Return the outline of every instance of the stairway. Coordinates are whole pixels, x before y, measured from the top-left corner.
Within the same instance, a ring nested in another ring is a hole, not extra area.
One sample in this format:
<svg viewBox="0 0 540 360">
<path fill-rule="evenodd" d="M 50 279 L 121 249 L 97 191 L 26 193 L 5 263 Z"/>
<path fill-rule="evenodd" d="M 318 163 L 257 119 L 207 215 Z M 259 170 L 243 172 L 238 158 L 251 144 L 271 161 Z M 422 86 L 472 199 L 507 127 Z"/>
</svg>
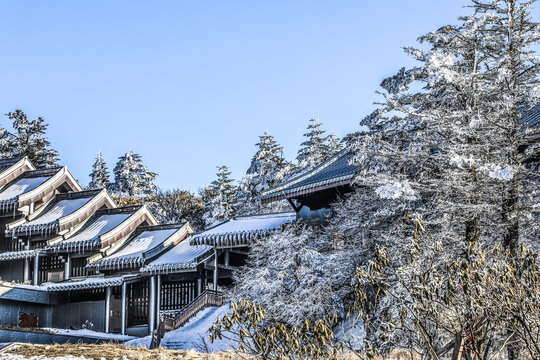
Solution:
<svg viewBox="0 0 540 360">
<path fill-rule="evenodd" d="M 200 311 L 209 307 L 218 307 L 223 305 L 223 294 L 219 292 L 207 289 L 203 292 L 186 306 L 180 310 L 168 311 L 164 311 L 160 312 L 158 326 L 152 335 L 151 348 L 159 346 L 165 333 L 179 328 L 186 324 L 188 321 Z M 174 344 L 179 348 L 181 344 Z"/>
</svg>

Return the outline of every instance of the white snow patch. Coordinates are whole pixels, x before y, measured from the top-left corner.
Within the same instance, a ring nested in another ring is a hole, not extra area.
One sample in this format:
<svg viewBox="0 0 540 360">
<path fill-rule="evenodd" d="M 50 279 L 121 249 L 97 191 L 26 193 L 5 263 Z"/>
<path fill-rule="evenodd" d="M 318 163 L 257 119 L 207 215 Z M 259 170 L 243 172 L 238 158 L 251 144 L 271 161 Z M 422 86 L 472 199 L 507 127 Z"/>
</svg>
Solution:
<svg viewBox="0 0 540 360">
<path fill-rule="evenodd" d="M 338 341 L 342 343 L 347 348 L 354 350 L 362 350 L 364 345 L 363 341 L 366 335 L 362 320 L 358 318 L 354 317 L 350 317 L 340 322 L 333 330 L 334 335 Z"/>
<path fill-rule="evenodd" d="M 89 337 L 105 339 L 116 340 L 121 341 L 125 341 L 137 339 L 136 337 L 132 336 L 110 333 L 99 332 L 87 329 L 72 330 L 70 329 L 48 328 L 44 328 L 42 329 L 53 333 L 63 335 L 67 335 L 85 337 Z"/>
<path fill-rule="evenodd" d="M 487 173 L 489 177 L 499 180 L 504 181 L 508 181 L 512 180 L 516 173 L 515 169 L 510 166 L 505 166 L 504 168 L 498 165 L 492 164 L 486 164 L 477 169 L 478 171 L 482 171 Z"/>
<path fill-rule="evenodd" d="M 171 347 L 176 349 L 187 350 L 193 349 L 199 351 L 205 350 L 201 346 L 204 339 L 209 351 L 213 352 L 231 349 L 233 344 L 226 340 L 217 340 L 210 344 L 208 331 L 217 319 L 223 317 L 229 310 L 229 303 L 219 307 L 211 307 L 204 309 L 199 312 L 182 327 L 172 331 L 165 333 L 161 343 L 163 347 Z M 148 347 L 152 336 L 148 336 L 126 342 L 127 346 Z"/>
<path fill-rule="evenodd" d="M 378 196 L 382 199 L 395 199 L 402 198 L 408 200 L 415 200 L 416 198 L 414 191 L 407 182 L 403 183 L 395 182 L 391 183 L 377 187 L 375 190 Z"/>
</svg>

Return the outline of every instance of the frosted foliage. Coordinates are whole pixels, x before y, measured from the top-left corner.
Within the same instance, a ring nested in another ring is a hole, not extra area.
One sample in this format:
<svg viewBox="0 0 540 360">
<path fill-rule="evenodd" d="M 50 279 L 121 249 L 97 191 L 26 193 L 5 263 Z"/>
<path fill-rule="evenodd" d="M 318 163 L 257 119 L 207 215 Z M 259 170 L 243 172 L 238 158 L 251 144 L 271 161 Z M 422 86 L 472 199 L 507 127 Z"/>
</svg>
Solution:
<svg viewBox="0 0 540 360">
<path fill-rule="evenodd" d="M 115 182 L 112 187 L 117 192 L 124 195 L 135 196 L 139 196 L 152 193 L 156 188 L 153 182 L 157 176 L 157 174 L 149 171 L 146 166 L 144 166 L 140 155 L 129 151 L 124 156 L 120 157 L 114 169 Z"/>
<path fill-rule="evenodd" d="M 204 203 L 205 211 L 203 218 L 207 225 L 211 225 L 228 219 L 235 215 L 236 211 L 237 203 L 236 204 L 238 188 L 233 185 L 234 180 L 230 178 L 230 172 L 227 166 L 218 166 L 217 179 L 200 192 Z"/>
<path fill-rule="evenodd" d="M 318 165 L 329 158 L 334 154 L 341 149 L 340 141 L 335 134 L 328 136 L 324 136 L 325 131 L 321 129 L 321 122 L 317 119 L 313 118 L 309 120 L 308 131 L 303 136 L 308 139 L 301 143 L 301 147 L 298 152 L 297 159 L 297 167 L 299 171 L 308 170 Z"/>
<path fill-rule="evenodd" d="M 403 183 L 393 182 L 395 183 L 383 185 L 376 188 L 375 191 L 380 198 L 385 199 L 395 199 L 402 198 L 410 200 L 415 200 L 414 192 L 408 183 L 401 184 Z"/>
<path fill-rule="evenodd" d="M 97 156 L 94 163 L 92 167 L 92 171 L 89 176 L 91 180 L 88 186 L 89 189 L 99 189 L 106 188 L 110 185 L 109 176 L 109 172 L 104 159 L 101 152 L 98 152 Z"/>
<path fill-rule="evenodd" d="M 48 126 L 40 116 L 34 120 L 29 121 L 25 113 L 18 109 L 7 114 L 9 119 L 13 121 L 13 133 L 7 133 L 4 129 L 0 129 L 0 150 L 4 157 L 20 157 L 27 156 L 31 163 L 38 168 L 49 167 L 55 166 L 58 160 L 58 152 L 50 147 L 50 142 L 48 141 L 45 133 Z"/>
<path fill-rule="evenodd" d="M 328 242 L 328 238 L 314 233 L 311 230 L 292 224 L 288 230 L 257 242 L 252 246 L 247 268 L 235 274 L 237 285 L 236 297 L 247 299 L 263 306 L 271 318 L 292 325 L 299 325 L 306 319 L 320 319 L 334 313 L 342 317 L 344 311 L 344 304 L 342 299 L 347 291 L 354 268 L 351 264 L 351 260 L 347 253 L 339 251 L 331 251 L 333 245 Z"/>
<path fill-rule="evenodd" d="M 281 202 L 277 202 L 266 205 L 262 205 L 258 198 L 263 191 L 281 182 L 290 170 L 290 165 L 283 157 L 283 149 L 275 140 L 273 136 L 266 133 L 259 137 L 259 143 L 256 144 L 258 150 L 253 157 L 249 168 L 245 176 L 241 181 L 237 197 L 239 205 L 238 214 L 249 214 L 265 212 L 274 212 L 279 211 L 288 206 Z"/>
<path fill-rule="evenodd" d="M 394 269 L 410 266 L 404 251 L 410 245 L 413 219 L 421 219 L 431 244 L 444 249 L 445 256 L 437 260 L 442 262 L 462 255 L 459 245 L 477 241 L 489 244 L 500 244 L 514 253 L 521 244 L 535 245 L 540 234 L 538 217 L 540 200 L 538 165 L 538 144 L 531 142 L 530 131 L 519 119 L 538 102 L 539 59 L 532 48 L 540 39 L 539 25 L 531 19 L 530 2 L 496 0 L 487 2 L 479 0 L 472 3 L 471 15 L 460 17 L 457 25 L 444 26 L 419 38 L 421 49 L 410 47 L 404 49 L 418 64 L 412 70 L 403 69 L 382 83 L 384 100 L 378 109 L 361 122 L 369 131 L 357 135 L 350 141 L 354 154 L 352 162 L 361 169 L 355 180 L 357 192 L 335 207 L 336 216 L 327 230 L 342 236 L 345 245 L 349 244 L 361 268 L 372 266 L 369 249 L 388 248 L 388 258 Z M 373 322 L 381 320 L 385 311 L 391 311 L 397 299 L 385 299 L 386 304 L 368 310 Z M 365 334 L 376 342 L 380 340 L 379 334 L 373 328 Z"/>
</svg>

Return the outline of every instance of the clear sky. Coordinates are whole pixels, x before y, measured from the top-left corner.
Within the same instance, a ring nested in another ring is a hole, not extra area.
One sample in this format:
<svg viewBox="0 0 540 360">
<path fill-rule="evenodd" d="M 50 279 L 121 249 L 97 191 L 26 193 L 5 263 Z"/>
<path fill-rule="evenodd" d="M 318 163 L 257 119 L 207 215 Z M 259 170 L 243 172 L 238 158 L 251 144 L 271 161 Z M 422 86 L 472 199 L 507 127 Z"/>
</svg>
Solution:
<svg viewBox="0 0 540 360">
<path fill-rule="evenodd" d="M 214 179 L 217 165 L 229 165 L 235 178 L 241 177 L 248 167 L 259 136 L 267 129 L 285 149 L 286 158 L 294 158 L 309 118 L 314 114 L 322 121 L 325 130 L 334 130 L 339 137 L 359 129 L 359 121 L 372 110 L 380 81 L 411 62 L 401 51 L 401 45 L 414 45 L 418 35 L 456 21 L 457 16 L 471 11 L 461 7 L 469 2 L 462 0 L 297 1 L 293 0 L 243 1 L 51 1 L 2 0 L 0 4 L 1 79 L 0 94 L 0 113 L 4 114 L 17 108 L 23 109 L 31 119 L 42 115 L 49 124 L 49 139 L 61 155 L 61 162 L 85 185 L 97 151 L 101 149 L 111 171 L 119 156 L 130 150 L 140 153 L 149 169 L 158 173 L 157 183 L 159 187 L 196 190 Z M 1 117 L 0 124 L 8 125 L 7 117 Z"/>
</svg>

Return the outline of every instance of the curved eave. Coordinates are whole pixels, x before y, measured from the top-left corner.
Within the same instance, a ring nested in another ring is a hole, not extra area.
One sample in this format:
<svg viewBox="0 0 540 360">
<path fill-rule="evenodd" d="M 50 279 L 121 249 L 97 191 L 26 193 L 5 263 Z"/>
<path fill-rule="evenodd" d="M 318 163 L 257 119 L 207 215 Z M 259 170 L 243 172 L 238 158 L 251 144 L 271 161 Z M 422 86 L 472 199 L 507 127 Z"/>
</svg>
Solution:
<svg viewBox="0 0 540 360">
<path fill-rule="evenodd" d="M 260 230 L 233 232 L 219 234 L 197 235 L 190 239 L 190 245 L 207 245 L 215 247 L 239 247 L 248 246 L 253 241 L 273 234 L 280 231 L 281 227 L 276 227 L 278 228 Z"/>
<path fill-rule="evenodd" d="M 27 171 L 35 170 L 35 168 L 30 162 L 26 156 L 25 156 L 9 167 L 0 173 L 0 189 L 23 173 Z"/>
<path fill-rule="evenodd" d="M 196 271 L 198 263 L 194 261 L 187 263 L 179 263 L 163 264 L 152 266 L 145 266 L 140 269 L 140 272 L 145 275 L 159 275 L 175 273 L 184 272 L 189 272 Z"/>
<path fill-rule="evenodd" d="M 293 198 L 312 193 L 340 186 L 351 185 L 353 181 L 355 175 L 354 173 L 345 175 L 335 178 L 310 184 L 295 188 L 287 189 L 280 192 L 269 194 L 264 197 L 261 197 L 262 204 L 266 204 L 271 202 L 280 200 L 285 199 Z"/>
<path fill-rule="evenodd" d="M 83 191 L 81 187 L 76 180 L 68 170 L 67 167 L 63 167 L 60 171 L 34 189 L 24 194 L 18 196 L 18 206 L 19 208 L 39 201 L 46 202 L 53 198 L 55 194 L 55 190 L 66 182 L 70 188 L 75 192 Z"/>
<path fill-rule="evenodd" d="M 17 251 L 0 253 L 0 261 L 4 261 L 17 260 L 23 259 L 34 258 L 37 254 L 36 250 L 24 250 L 20 251 Z"/>
<path fill-rule="evenodd" d="M 104 189 L 96 195 L 89 201 L 78 209 L 70 214 L 67 215 L 56 220 L 58 224 L 60 232 L 71 228 L 76 226 L 89 217 L 99 209 L 104 206 L 108 208 L 112 208 L 116 206 L 115 202 L 114 202 L 105 189 Z"/>
</svg>

